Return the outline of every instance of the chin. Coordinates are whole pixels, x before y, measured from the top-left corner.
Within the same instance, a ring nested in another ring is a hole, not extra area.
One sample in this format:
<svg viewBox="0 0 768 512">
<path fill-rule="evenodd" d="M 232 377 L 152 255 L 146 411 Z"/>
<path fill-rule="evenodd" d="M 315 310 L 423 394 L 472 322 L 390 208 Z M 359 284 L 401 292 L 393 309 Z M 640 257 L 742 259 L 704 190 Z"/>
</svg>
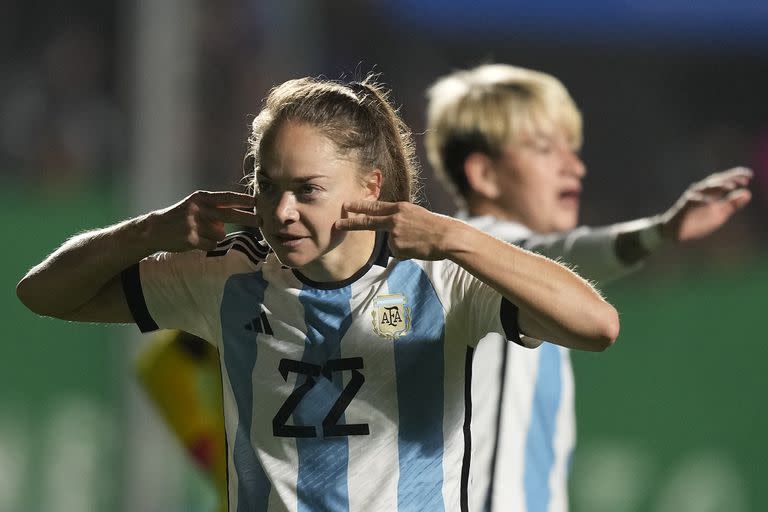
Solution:
<svg viewBox="0 0 768 512">
<path fill-rule="evenodd" d="M 280 263 L 288 267 L 298 269 L 311 262 L 312 258 L 306 256 L 300 253 L 292 252 L 274 251 Z"/>
<path fill-rule="evenodd" d="M 575 229 L 578 225 L 578 215 L 565 215 L 560 218 L 555 220 L 553 232 L 558 232 L 569 231 Z"/>
</svg>

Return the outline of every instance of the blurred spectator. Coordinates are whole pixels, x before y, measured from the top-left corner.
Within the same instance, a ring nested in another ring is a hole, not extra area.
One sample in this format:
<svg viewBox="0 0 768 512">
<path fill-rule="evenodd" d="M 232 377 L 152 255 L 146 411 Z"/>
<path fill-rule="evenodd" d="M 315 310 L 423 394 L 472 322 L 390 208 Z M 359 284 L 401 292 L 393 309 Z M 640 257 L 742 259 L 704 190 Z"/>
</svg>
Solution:
<svg viewBox="0 0 768 512">
<path fill-rule="evenodd" d="M 79 186 L 86 181 L 109 178 L 115 174 L 117 167 L 123 165 L 125 145 L 121 127 L 121 118 L 112 98 L 107 94 L 105 84 L 105 59 L 114 57 L 104 55 L 104 42 L 95 34 L 84 27 L 66 26 L 54 35 L 38 57 L 17 71 L 0 106 L 0 173 L 13 176 L 21 181 L 48 189 L 66 189 Z"/>
</svg>

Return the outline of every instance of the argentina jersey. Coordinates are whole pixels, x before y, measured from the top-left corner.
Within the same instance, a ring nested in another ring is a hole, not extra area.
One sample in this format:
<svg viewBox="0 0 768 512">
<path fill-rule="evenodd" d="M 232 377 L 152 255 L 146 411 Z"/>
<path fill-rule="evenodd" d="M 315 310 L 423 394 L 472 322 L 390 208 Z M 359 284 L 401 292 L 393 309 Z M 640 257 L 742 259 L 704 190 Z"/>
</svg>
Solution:
<svg viewBox="0 0 768 512">
<path fill-rule="evenodd" d="M 473 456 L 479 443 L 493 443 L 491 438 L 473 436 L 472 355 L 480 339 L 520 341 L 516 307 L 451 261 L 398 260 L 389 256 L 385 234 L 378 232 L 375 249 L 367 265 L 343 282 L 319 283 L 283 266 L 254 235 L 236 234 L 222 241 L 216 251 L 153 255 L 123 274 L 123 286 L 135 320 L 141 329 L 180 328 L 208 340 L 220 349 L 227 442 L 229 503 L 230 511 L 469 511 L 473 484 Z"/>
<path fill-rule="evenodd" d="M 474 510 L 537 512 L 566 512 L 568 508 L 568 476 L 576 440 L 575 394 L 573 369 L 568 349 L 547 343 L 535 350 L 491 339 L 481 342 L 476 350 L 473 383 L 475 432 L 477 436 L 484 434 L 495 438 L 495 442 L 483 444 L 476 455 L 472 473 L 475 483 L 470 501 Z M 622 276 L 636 269 L 638 265 L 628 266 L 618 260 L 613 247 L 617 230 L 613 227 L 597 228 L 580 227 L 565 233 L 542 235 L 535 234 L 519 223 L 503 221 L 491 216 L 468 217 L 463 213 L 464 221 L 495 237 L 555 259 L 561 259 L 576 266 L 580 275 L 603 283 Z"/>
</svg>

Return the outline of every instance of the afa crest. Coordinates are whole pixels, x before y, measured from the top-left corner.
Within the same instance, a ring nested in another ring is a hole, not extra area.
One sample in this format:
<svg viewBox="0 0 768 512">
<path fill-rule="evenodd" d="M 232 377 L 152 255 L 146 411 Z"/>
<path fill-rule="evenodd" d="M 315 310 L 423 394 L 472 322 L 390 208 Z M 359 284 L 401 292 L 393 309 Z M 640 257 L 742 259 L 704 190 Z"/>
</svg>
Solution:
<svg viewBox="0 0 768 512">
<path fill-rule="evenodd" d="M 407 306 L 405 296 L 398 294 L 376 296 L 374 300 L 372 315 L 373 319 L 373 328 L 375 333 L 384 338 L 394 340 L 408 332 L 411 327 L 411 308 Z"/>
</svg>

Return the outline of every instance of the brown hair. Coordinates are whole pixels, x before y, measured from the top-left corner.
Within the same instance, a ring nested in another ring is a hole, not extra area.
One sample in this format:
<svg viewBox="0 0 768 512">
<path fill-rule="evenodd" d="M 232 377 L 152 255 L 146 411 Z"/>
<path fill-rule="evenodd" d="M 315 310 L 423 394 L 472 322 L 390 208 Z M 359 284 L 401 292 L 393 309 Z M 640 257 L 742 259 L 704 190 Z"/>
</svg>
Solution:
<svg viewBox="0 0 768 512">
<path fill-rule="evenodd" d="M 253 121 L 246 157 L 254 159 L 254 173 L 247 176 L 250 187 L 256 187 L 255 174 L 259 169 L 263 158 L 271 149 L 275 136 L 283 124 L 290 121 L 308 124 L 318 129 L 335 144 L 341 154 L 353 156 L 360 165 L 361 175 L 378 168 L 382 174 L 382 185 L 379 199 L 383 201 L 416 201 L 419 171 L 417 166 L 411 132 L 390 103 L 387 90 L 369 75 L 365 80 L 346 84 L 339 82 L 317 78 L 302 78 L 288 81 L 272 89 L 266 100 L 265 106 Z"/>
</svg>

